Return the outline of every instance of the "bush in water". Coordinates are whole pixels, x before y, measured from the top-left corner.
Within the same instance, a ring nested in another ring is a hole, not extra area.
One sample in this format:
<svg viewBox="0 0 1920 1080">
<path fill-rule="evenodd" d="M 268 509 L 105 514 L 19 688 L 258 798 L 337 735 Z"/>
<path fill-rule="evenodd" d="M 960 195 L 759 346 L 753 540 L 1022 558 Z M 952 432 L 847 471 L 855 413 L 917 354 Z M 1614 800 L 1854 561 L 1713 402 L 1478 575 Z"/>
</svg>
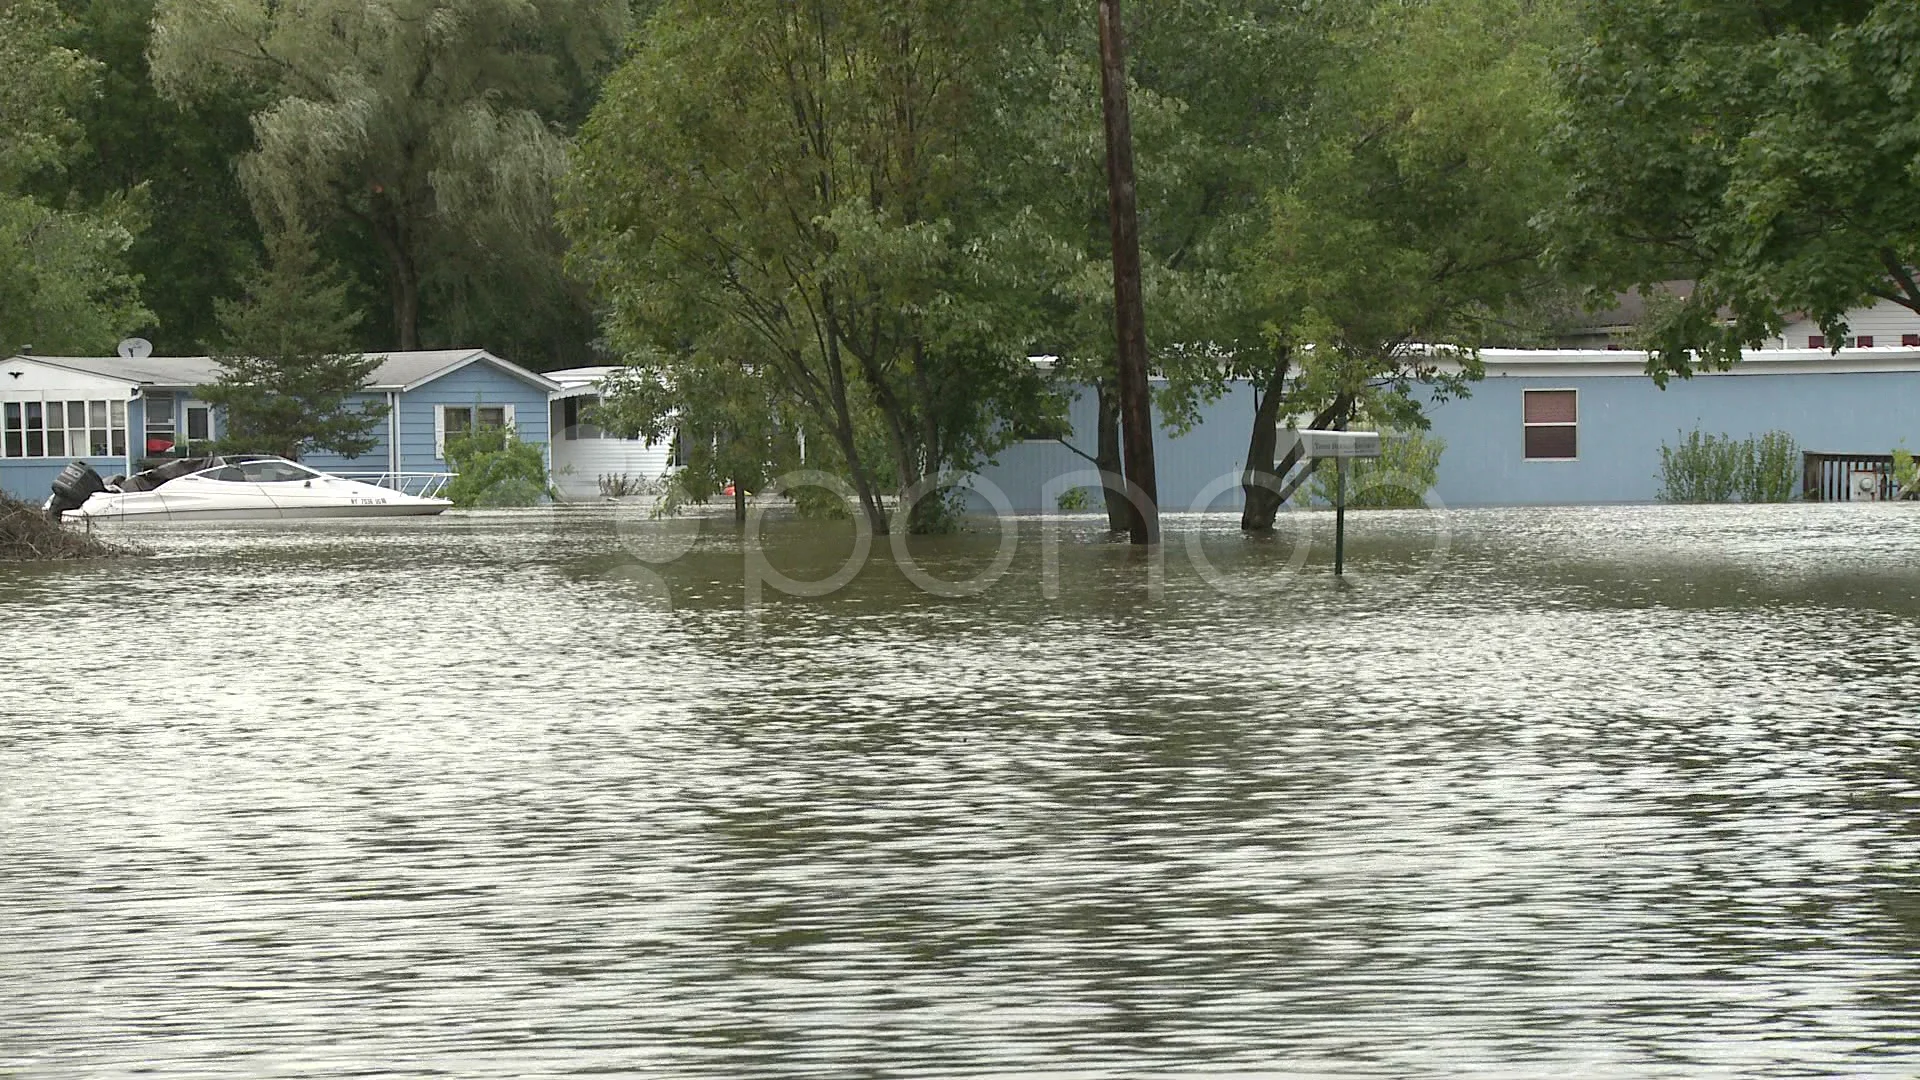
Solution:
<svg viewBox="0 0 1920 1080">
<path fill-rule="evenodd" d="M 458 507 L 514 507 L 535 505 L 550 495 L 545 461 L 540 446 L 519 440 L 511 427 L 484 427 L 445 439 L 444 457 L 456 475 L 442 493 Z"/>
</svg>

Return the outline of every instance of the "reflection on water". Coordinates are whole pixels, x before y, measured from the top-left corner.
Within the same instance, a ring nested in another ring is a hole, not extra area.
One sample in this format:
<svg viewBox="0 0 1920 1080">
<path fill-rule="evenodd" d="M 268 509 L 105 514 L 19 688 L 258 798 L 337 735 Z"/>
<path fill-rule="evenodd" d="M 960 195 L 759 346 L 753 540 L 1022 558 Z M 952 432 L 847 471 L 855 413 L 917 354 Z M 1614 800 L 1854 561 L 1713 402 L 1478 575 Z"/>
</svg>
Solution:
<svg viewBox="0 0 1920 1080">
<path fill-rule="evenodd" d="M 1242 540 L 1229 517 L 1170 518 L 1164 571 L 1080 518 L 1063 531 L 1052 589 L 1041 523 L 1024 521 L 1007 574 L 980 596 L 940 599 L 909 585 L 884 537 L 850 586 L 824 599 L 766 594 L 751 613 L 740 539 L 724 521 L 681 527 L 595 511 L 162 530 L 139 564 L 0 570 L 6 680 L 0 691 L 0 1075 L 653 1076 L 1890 1075 L 1920 1071 L 1920 519 L 1908 506 L 1355 513 L 1346 586 L 1330 578 L 1325 514 L 1272 542 Z M 798 579 L 831 575 L 851 546 L 850 527 L 769 522 L 768 565 Z M 951 581 L 989 569 L 998 537 L 988 528 L 910 544 L 914 566 Z"/>
</svg>

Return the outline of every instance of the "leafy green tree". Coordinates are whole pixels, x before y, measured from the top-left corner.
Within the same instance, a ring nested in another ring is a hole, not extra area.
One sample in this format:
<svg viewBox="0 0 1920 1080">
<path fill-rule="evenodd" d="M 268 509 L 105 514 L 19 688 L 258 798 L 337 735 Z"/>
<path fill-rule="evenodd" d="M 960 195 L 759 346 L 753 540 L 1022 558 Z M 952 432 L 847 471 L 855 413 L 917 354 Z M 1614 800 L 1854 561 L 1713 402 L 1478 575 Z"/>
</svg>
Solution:
<svg viewBox="0 0 1920 1080">
<path fill-rule="evenodd" d="M 589 421 L 620 437 L 672 443 L 682 454 L 670 481 L 676 497 L 668 501 L 705 503 L 732 485 L 736 520 L 745 521 L 747 493 L 762 490 L 771 479 L 804 465 L 799 425 L 775 386 L 763 374 L 721 357 L 687 355 L 671 359 L 642 353 L 602 382 L 602 404 L 591 412 Z"/>
<path fill-rule="evenodd" d="M 1008 51 L 1023 47 L 1004 5 L 836 0 L 669 0 L 657 8 L 584 128 L 563 218 L 578 246 L 577 263 L 609 307 L 608 337 L 628 356 L 652 351 L 670 364 L 731 362 L 742 377 L 764 378 L 805 422 L 810 444 L 830 443 L 876 532 L 891 528 L 880 494 L 890 488 L 908 508 L 908 529 L 937 527 L 943 476 L 971 467 L 1013 436 L 999 418 L 1040 392 L 1040 378 L 1027 359 L 1031 325 L 1006 298 L 1002 250 L 1019 229 L 1019 210 L 994 196 L 1005 166 L 991 140 Z M 673 371 L 664 381 L 679 393 L 715 383 Z"/>
<path fill-rule="evenodd" d="M 63 191 L 68 168 L 81 148 L 82 129 L 75 115 L 96 93 L 99 64 L 63 44 L 72 26 L 59 9 L 43 0 L 0 0 L 0 132 L 0 296 L 0 352 L 10 353 L 30 344 L 43 353 L 107 351 L 115 341 L 151 317 L 138 298 L 138 280 L 127 268 L 125 253 L 144 223 L 138 198 L 117 192 L 93 205 L 62 206 L 61 201 L 33 197 L 33 188 Z"/>
<path fill-rule="evenodd" d="M 1836 346 L 1845 339 L 1847 310 L 1884 298 L 1920 312 L 1920 168 L 1920 86 L 1913 74 L 1920 52 L 1920 7 L 1909 0 L 1686 0 L 1580 0 L 1574 46 L 1560 76 L 1566 109 L 1554 145 L 1572 178 L 1571 196 L 1554 218 L 1557 257 L 1610 291 L 1678 278 L 1696 279 L 1689 298 L 1656 307 L 1645 330 L 1654 378 L 1732 363 L 1742 350 L 1777 335 L 1790 312 L 1817 319 Z"/>
<path fill-rule="evenodd" d="M 146 226 L 133 234 L 125 259 L 141 271 L 140 298 L 153 312 L 151 323 L 139 329 L 163 355 L 196 353 L 217 336 L 213 300 L 239 292 L 249 263 L 257 257 L 261 242 L 234 169 L 234 161 L 253 141 L 247 118 L 258 103 L 244 96 L 222 96 L 185 104 L 161 97 L 146 63 L 154 10 L 153 0 L 64 0 L 74 25 L 66 40 L 99 66 L 98 90 L 76 107 L 77 147 L 88 163 L 39 184 L 41 196 L 58 205 L 109 205 L 122 193 L 138 190 Z"/>
<path fill-rule="evenodd" d="M 334 267 L 321 264 L 308 233 L 295 229 L 268 238 L 269 265 L 258 271 L 242 300 L 216 302 L 224 344 L 215 357 L 222 371 L 218 382 L 198 389 L 199 396 L 224 409 L 222 449 L 270 453 L 293 459 L 310 450 L 327 450 L 350 458 L 370 451 L 377 441 L 373 433 L 385 417 L 385 407 L 354 400 L 378 364 L 378 357 L 358 353 L 350 344 L 361 316 L 347 304 L 346 285 Z"/>
<path fill-rule="evenodd" d="M 362 238 L 388 293 L 391 342 L 401 350 L 421 347 L 423 326 L 433 325 L 443 341 L 527 322 L 549 327 L 573 323 L 585 334 L 584 297 L 560 272 L 561 240 L 553 224 L 553 186 L 566 164 L 565 126 L 577 119 L 586 91 L 622 34 L 628 11 L 625 0 L 401 0 L 383 5 L 341 0 L 287 6 L 267 0 L 159 0 L 151 51 L 154 77 L 164 92 L 189 101 L 240 93 L 268 102 L 251 117 L 256 147 L 240 160 L 239 174 L 264 230 L 301 220 L 335 224 Z"/>
<path fill-rule="evenodd" d="M 1461 393 L 1480 372 L 1474 350 L 1498 332 L 1502 317 L 1556 283 L 1539 263 L 1545 240 L 1531 222 L 1560 190 L 1538 149 L 1553 112 L 1547 52 L 1556 35 L 1556 9 L 1526 0 L 1428 0 L 1415 5 L 1382 4 L 1355 25 L 1333 27 L 1295 158 L 1267 197 L 1270 221 L 1257 241 L 1237 248 L 1239 286 L 1256 296 L 1265 347 L 1229 349 L 1225 367 L 1252 380 L 1261 394 L 1249 443 L 1243 528 L 1269 530 L 1281 501 L 1308 476 L 1304 471 L 1285 481 L 1298 449 L 1275 461 L 1274 428 L 1283 416 L 1305 416 L 1312 427 L 1343 427 L 1361 411 L 1402 431 L 1425 427 L 1421 399 Z"/>
</svg>

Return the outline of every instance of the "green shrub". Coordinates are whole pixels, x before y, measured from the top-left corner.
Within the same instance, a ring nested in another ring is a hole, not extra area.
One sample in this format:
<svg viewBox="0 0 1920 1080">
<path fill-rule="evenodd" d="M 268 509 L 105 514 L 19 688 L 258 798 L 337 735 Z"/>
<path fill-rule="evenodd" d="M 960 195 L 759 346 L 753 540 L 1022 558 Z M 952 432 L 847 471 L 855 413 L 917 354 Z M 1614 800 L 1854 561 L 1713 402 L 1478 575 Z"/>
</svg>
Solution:
<svg viewBox="0 0 1920 1080">
<path fill-rule="evenodd" d="M 1892 470 L 1896 488 L 1896 496 L 1901 497 L 1920 488 L 1920 464 L 1917 464 L 1913 453 L 1900 445 L 1892 450 Z"/>
<path fill-rule="evenodd" d="M 1724 434 L 1706 434 L 1697 429 L 1680 435 L 1678 446 L 1661 445 L 1660 501 L 1674 503 L 1732 502 L 1736 497 L 1747 503 L 1792 501 L 1800 478 L 1800 451 L 1794 438 L 1785 432 L 1771 431 L 1759 436 L 1739 440 Z"/>
<path fill-rule="evenodd" d="M 1802 481 L 1802 463 L 1799 447 L 1791 434 L 1775 430 L 1748 440 L 1747 465 L 1741 476 L 1741 499 L 1750 503 L 1792 501 Z"/>
<path fill-rule="evenodd" d="M 1439 460 L 1445 447 L 1445 441 L 1416 432 L 1403 434 L 1387 431 L 1382 433 L 1382 455 L 1376 459 L 1356 459 L 1349 462 L 1346 505 L 1350 508 L 1415 508 L 1424 506 L 1426 493 L 1436 484 Z M 1337 464 L 1334 460 L 1323 459 L 1316 463 L 1311 488 L 1313 502 L 1333 506 L 1337 493 Z"/>
<path fill-rule="evenodd" d="M 455 476 L 448 484 L 443 494 L 459 507 L 514 507 L 535 505 L 551 495 L 544 456 L 539 446 L 521 441 L 511 427 L 483 427 L 464 434 L 447 437 L 443 454 Z"/>
</svg>

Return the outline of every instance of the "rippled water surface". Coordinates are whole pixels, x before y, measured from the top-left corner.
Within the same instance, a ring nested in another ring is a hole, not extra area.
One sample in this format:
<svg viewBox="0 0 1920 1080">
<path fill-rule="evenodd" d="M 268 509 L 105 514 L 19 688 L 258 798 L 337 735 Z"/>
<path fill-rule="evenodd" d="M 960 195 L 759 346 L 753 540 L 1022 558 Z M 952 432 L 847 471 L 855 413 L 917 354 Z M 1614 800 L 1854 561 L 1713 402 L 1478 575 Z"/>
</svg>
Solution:
<svg viewBox="0 0 1920 1080">
<path fill-rule="evenodd" d="M 929 1076 L 1915 1076 L 1920 1056 L 1920 511 L 1885 505 L 1353 514 L 1347 585 L 1330 576 L 1325 515 L 1299 515 L 1278 541 L 1244 541 L 1229 518 L 1171 518 L 1163 565 L 1074 521 L 1061 533 L 1037 522 L 912 543 L 910 570 L 939 581 L 983 580 L 1002 549 L 1012 561 L 985 592 L 945 597 L 911 584 L 885 537 L 850 584 L 824 597 L 785 596 L 780 582 L 829 576 L 851 547 L 850 527 L 770 521 L 762 561 L 725 522 L 658 523 L 599 510 L 157 530 L 140 562 L 0 569 L 0 1076 Z"/>
</svg>

